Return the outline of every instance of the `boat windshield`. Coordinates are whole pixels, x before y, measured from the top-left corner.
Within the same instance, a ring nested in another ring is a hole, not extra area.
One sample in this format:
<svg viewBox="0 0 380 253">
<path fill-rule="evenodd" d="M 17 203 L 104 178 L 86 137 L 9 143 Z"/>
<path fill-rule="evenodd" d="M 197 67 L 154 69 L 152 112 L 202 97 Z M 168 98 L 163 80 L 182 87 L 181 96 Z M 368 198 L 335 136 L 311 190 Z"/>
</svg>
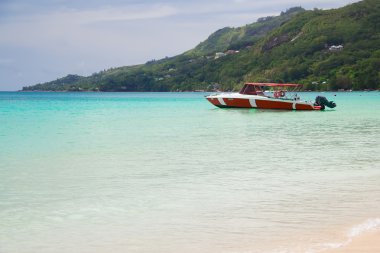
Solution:
<svg viewBox="0 0 380 253">
<path fill-rule="evenodd" d="M 248 84 L 245 84 L 242 89 L 241 89 L 239 93 L 241 94 L 250 95 L 259 95 L 264 96 L 264 94 L 262 88 L 259 86 L 252 85 Z"/>
</svg>

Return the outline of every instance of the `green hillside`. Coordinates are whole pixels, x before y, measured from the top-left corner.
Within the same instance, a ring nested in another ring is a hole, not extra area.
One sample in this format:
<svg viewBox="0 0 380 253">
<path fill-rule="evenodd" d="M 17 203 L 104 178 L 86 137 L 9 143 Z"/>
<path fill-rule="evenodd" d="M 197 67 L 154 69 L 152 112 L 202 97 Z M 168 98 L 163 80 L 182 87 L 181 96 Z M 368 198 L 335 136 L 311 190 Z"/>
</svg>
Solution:
<svg viewBox="0 0 380 253">
<path fill-rule="evenodd" d="M 100 91 L 164 91 L 207 90 L 217 89 L 228 90 L 238 89 L 246 81 L 283 82 L 303 83 L 306 90 L 369 89 L 380 89 L 380 25 L 380 0 L 365 0 L 339 9 L 305 11 L 301 8 L 292 8 L 278 16 L 263 18 L 252 24 L 237 28 L 224 28 L 211 35 L 207 40 L 201 43 L 195 48 L 181 55 L 156 61 L 147 62 L 146 64 L 112 69 L 94 74 L 88 77 L 81 77 L 72 75 L 50 82 L 22 88 L 24 90 L 50 90 L 54 91 L 67 90 L 81 91 L 85 90 Z M 219 51 L 218 57 L 214 56 Z"/>
<path fill-rule="evenodd" d="M 211 35 L 210 35 L 208 39 L 201 43 L 195 48 L 186 53 L 192 55 L 209 55 L 218 52 L 224 52 L 230 50 L 239 50 L 247 47 L 248 46 L 252 46 L 269 32 L 276 28 L 280 27 L 284 23 L 289 20 L 297 14 L 306 11 L 300 7 L 293 7 L 282 13 L 278 16 L 271 16 L 260 18 L 256 22 L 242 27 L 234 28 L 226 27 L 217 31 Z"/>
</svg>

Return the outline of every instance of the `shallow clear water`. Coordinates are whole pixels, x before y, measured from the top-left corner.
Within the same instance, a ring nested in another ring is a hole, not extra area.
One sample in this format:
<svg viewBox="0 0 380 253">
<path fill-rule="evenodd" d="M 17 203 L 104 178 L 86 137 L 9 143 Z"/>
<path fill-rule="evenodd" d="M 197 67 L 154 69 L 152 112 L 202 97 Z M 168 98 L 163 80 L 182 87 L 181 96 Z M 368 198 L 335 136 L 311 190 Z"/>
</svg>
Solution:
<svg viewBox="0 0 380 253">
<path fill-rule="evenodd" d="M 380 215 L 380 92 L 327 93 L 321 94 L 337 102 L 337 109 L 322 111 L 287 111 L 244 109 L 221 109 L 214 107 L 205 100 L 202 93 L 4 93 L 0 94 L 0 252 L 194 252 L 208 253 L 303 252 L 322 249 L 328 243 L 344 240 L 347 231 L 356 224 L 375 221 Z M 314 99 L 317 93 L 303 93 L 301 98 Z"/>
</svg>

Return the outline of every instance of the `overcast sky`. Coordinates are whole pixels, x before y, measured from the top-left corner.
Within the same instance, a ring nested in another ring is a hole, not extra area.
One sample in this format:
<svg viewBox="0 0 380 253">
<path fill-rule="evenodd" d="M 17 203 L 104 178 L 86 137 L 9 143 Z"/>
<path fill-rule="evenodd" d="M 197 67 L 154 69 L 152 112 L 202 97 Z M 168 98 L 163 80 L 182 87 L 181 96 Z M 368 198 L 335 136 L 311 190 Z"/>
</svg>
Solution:
<svg viewBox="0 0 380 253">
<path fill-rule="evenodd" d="M 69 74 L 89 75 L 95 72 L 113 67 L 145 63 L 148 60 L 177 55 L 194 47 L 216 30 L 227 26 L 236 27 L 255 22 L 257 18 L 272 15 L 277 15 L 282 11 L 295 6 L 301 6 L 307 9 L 319 8 L 326 9 L 341 7 L 358 0 L 217 0 L 109 0 L 0 0 L 0 91 L 19 90 L 24 86 L 54 80 Z"/>
</svg>

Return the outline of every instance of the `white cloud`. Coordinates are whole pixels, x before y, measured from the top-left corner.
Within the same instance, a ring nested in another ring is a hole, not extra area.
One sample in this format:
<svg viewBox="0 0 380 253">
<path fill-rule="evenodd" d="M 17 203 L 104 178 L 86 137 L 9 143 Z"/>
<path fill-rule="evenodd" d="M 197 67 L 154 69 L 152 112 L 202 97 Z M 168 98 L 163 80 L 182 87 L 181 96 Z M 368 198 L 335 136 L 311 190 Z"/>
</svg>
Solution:
<svg viewBox="0 0 380 253">
<path fill-rule="evenodd" d="M 115 28 L 115 22 L 135 22 L 168 17 L 178 12 L 173 7 L 160 5 L 149 6 L 135 6 L 124 7 L 118 8 L 114 7 L 110 7 L 88 10 L 62 10 L 56 11 L 46 14 L 39 14 L 27 15 L 20 17 L 16 17 L 10 22 L 0 24 L 0 30 L 3 34 L 0 38 L 0 44 L 8 44 L 17 45 L 28 48 L 40 48 L 56 50 L 66 46 L 68 50 L 72 47 L 79 47 L 78 49 L 94 51 L 89 48 L 94 47 L 95 51 L 97 45 L 111 46 L 117 44 L 117 41 L 124 40 L 128 37 L 137 37 L 140 35 L 128 33 L 128 29 L 123 31 L 119 28 Z M 125 28 L 129 28 L 127 24 Z"/>
<path fill-rule="evenodd" d="M 82 24 L 86 24 L 98 22 L 115 21 L 128 21 L 150 19 L 154 19 L 167 17 L 173 15 L 177 13 L 176 9 L 170 6 L 156 5 L 158 6 L 133 6 L 117 8 L 113 7 L 107 7 L 98 9 L 88 10 L 69 10 L 65 12 L 56 12 L 51 14 L 46 17 L 41 17 L 42 19 L 59 20 L 75 21 L 77 23 Z"/>
</svg>

